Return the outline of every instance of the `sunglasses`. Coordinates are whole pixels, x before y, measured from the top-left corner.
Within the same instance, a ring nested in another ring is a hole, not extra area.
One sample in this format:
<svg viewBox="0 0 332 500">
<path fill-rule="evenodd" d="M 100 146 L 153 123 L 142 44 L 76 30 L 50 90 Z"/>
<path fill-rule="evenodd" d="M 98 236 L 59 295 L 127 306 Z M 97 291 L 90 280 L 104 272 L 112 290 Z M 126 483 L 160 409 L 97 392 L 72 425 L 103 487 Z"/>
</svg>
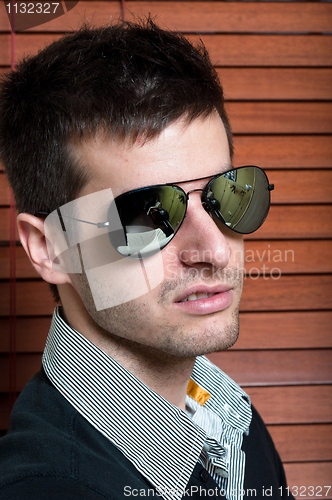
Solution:
<svg viewBox="0 0 332 500">
<path fill-rule="evenodd" d="M 235 232 L 242 234 L 249 234 L 257 230 L 262 224 L 267 216 L 270 205 L 270 191 L 274 190 L 274 185 L 269 183 L 267 176 L 263 170 L 256 166 L 243 166 L 217 175 L 179 182 L 148 186 L 123 193 L 113 200 L 107 212 L 107 221 L 97 223 L 61 215 L 60 209 L 56 209 L 64 231 L 65 227 L 62 217 L 93 225 L 99 228 L 107 228 L 109 240 L 116 251 L 122 256 L 135 258 L 148 257 L 163 249 L 174 237 L 179 230 L 185 218 L 190 194 L 198 191 L 202 192 L 202 204 L 220 230 L 225 230 L 225 226 Z M 210 179 L 203 189 L 195 189 L 186 193 L 178 184 Z M 122 228 L 113 231 L 111 221 L 114 220 L 114 213 L 118 214 Z M 40 212 L 35 215 L 47 215 Z"/>
</svg>

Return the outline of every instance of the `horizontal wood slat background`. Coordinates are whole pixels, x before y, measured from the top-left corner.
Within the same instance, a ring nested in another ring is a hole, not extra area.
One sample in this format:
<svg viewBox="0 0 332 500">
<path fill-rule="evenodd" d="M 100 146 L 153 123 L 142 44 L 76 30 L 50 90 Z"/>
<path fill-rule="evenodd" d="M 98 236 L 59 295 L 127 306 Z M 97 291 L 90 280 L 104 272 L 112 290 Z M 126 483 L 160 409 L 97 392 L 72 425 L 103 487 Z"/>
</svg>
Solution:
<svg viewBox="0 0 332 500">
<path fill-rule="evenodd" d="M 274 274 L 266 273 L 260 276 L 256 274 L 246 277 L 240 308 L 241 311 L 270 311 L 305 310 L 328 310 L 330 306 L 332 280 L 331 275 L 282 275 L 279 279 L 279 273 Z M 16 285 L 16 311 L 18 316 L 37 315 L 47 315 L 52 312 L 54 305 L 51 297 L 47 292 L 47 286 L 43 281 L 18 281 Z M 9 282 L 0 282 L 0 316 L 9 316 Z"/>
<path fill-rule="evenodd" d="M 287 35 L 283 36 L 273 35 L 217 35 L 188 35 L 189 39 L 194 42 L 203 41 L 209 51 L 212 62 L 218 67 L 223 66 L 276 66 L 291 67 L 295 66 L 322 67 L 331 66 L 332 58 L 332 41 L 328 36 L 310 35 Z M 44 34 L 42 39 L 36 34 L 17 34 L 16 39 L 16 50 L 17 58 L 20 59 L 36 52 L 60 37 L 60 35 Z M 5 34 L 1 36 L 0 57 L 0 66 L 10 65 L 10 35 Z"/>
<path fill-rule="evenodd" d="M 271 183 L 275 183 L 270 214 L 265 224 L 245 241 L 245 282 L 241 307 L 239 340 L 229 352 L 212 354 L 210 358 L 245 388 L 266 422 L 282 458 L 290 486 L 304 487 L 300 498 L 320 498 L 318 487 L 332 484 L 331 384 L 332 208 L 332 63 L 332 4 L 328 2 L 311 2 L 137 1 L 124 1 L 124 15 L 127 20 L 150 13 L 163 26 L 178 30 L 196 42 L 201 38 L 206 44 L 224 87 L 227 108 L 234 132 L 235 166 L 255 164 L 265 168 Z M 47 285 L 41 281 L 31 266 L 22 248 L 19 244 L 15 249 L 16 267 L 16 367 L 18 392 L 39 368 L 53 306 Z M 9 190 L 3 171 L 0 176 L 0 427 L 3 432 L 8 426 L 9 404 L 8 392 L 9 384 L 10 307 Z M 85 18 L 98 26 L 121 16 L 121 1 L 81 1 L 68 14 L 15 35 L 15 59 L 33 53 L 64 34 L 79 27 Z M 0 74 L 9 71 L 11 48 L 10 27 L 3 1 L 0 5 Z M 315 486 L 315 496 L 309 495 L 309 486 Z M 325 495 L 323 489 L 322 496 L 332 499 L 332 491 Z"/>
<path fill-rule="evenodd" d="M 240 32 L 253 32 L 257 33 L 274 32 L 284 33 L 293 32 L 300 32 L 319 33 L 330 32 L 331 6 L 327 4 L 317 5 L 317 3 L 286 3 L 281 6 L 277 1 L 260 5 L 258 10 L 256 2 L 245 3 L 241 2 L 212 2 L 144 1 L 125 1 L 125 16 L 128 21 L 135 16 L 143 16 L 149 13 L 162 25 L 185 33 L 196 32 L 221 32 L 225 33 Z M 58 18 L 39 27 L 32 28 L 28 31 L 42 32 L 64 32 L 78 27 L 85 18 L 96 24 L 104 23 L 120 16 L 120 1 L 82 1 L 63 18 Z M 4 32 L 11 31 L 3 3 L 1 7 L 0 30 Z"/>
</svg>

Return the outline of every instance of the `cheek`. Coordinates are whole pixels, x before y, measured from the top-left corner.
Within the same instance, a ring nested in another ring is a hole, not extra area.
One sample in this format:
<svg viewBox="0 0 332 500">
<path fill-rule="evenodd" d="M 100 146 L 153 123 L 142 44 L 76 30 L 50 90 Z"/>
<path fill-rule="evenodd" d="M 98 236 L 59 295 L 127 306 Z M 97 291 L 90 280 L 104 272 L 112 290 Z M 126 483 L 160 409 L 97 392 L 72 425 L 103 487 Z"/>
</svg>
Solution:
<svg viewBox="0 0 332 500">
<path fill-rule="evenodd" d="M 168 267 L 170 265 L 178 263 L 179 259 L 179 250 L 175 247 L 173 243 L 171 242 L 162 250 L 161 254 L 164 267 Z"/>
<path fill-rule="evenodd" d="M 244 266 L 244 246 L 243 237 L 240 235 L 235 235 L 237 236 L 230 238 L 229 243 L 231 251 L 230 266 L 233 267 L 237 267 L 242 269 Z"/>
<path fill-rule="evenodd" d="M 164 274 L 164 279 L 169 280 L 178 279 L 178 275 L 179 271 L 180 261 L 178 253 L 175 247 L 171 243 L 164 248 L 160 254 L 162 258 L 162 266 Z"/>
</svg>

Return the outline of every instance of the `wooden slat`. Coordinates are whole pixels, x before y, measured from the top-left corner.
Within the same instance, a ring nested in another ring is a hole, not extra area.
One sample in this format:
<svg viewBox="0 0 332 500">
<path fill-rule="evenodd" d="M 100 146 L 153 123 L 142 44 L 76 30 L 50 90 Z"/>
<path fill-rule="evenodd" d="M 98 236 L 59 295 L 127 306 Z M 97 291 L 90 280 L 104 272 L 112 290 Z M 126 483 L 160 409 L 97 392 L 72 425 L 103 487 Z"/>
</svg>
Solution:
<svg viewBox="0 0 332 500">
<path fill-rule="evenodd" d="M 240 331 L 238 340 L 232 349 L 285 349 L 306 348 L 310 349 L 315 348 L 332 348 L 332 342 L 331 328 L 332 320 L 332 311 L 309 311 L 289 312 L 283 311 L 282 313 L 278 312 L 242 312 L 240 315 Z"/>
<path fill-rule="evenodd" d="M 331 307 L 332 283 L 332 275 L 294 276 L 281 276 L 280 279 L 272 279 L 267 275 L 265 278 L 261 276 L 256 279 L 246 277 L 240 307 L 240 311 L 272 311 L 277 310 L 281 311 L 294 310 L 329 310 Z"/>
<path fill-rule="evenodd" d="M 247 240 L 245 243 L 245 267 L 247 274 L 251 275 L 269 273 L 273 268 L 275 273 L 280 269 L 282 274 L 315 273 L 332 273 L 332 240 L 292 240 L 288 241 L 281 240 L 261 241 Z M 16 247 L 15 251 L 16 259 L 16 278 L 38 278 L 39 276 L 31 264 L 23 248 L 24 247 Z M 10 275 L 10 251 L 9 247 L 0 247 L 0 279 L 9 279 Z"/>
<path fill-rule="evenodd" d="M 208 357 L 212 362 L 225 372 L 242 387 L 258 386 L 320 384 L 332 383 L 332 360 L 331 351 L 324 349 L 322 350 L 293 350 L 287 351 L 283 350 L 261 351 L 229 351 L 209 354 Z"/>
<path fill-rule="evenodd" d="M 246 236 L 246 239 L 303 239 L 332 238 L 332 207 L 328 205 L 314 205 L 294 206 L 288 205 L 280 206 L 276 205 L 271 207 L 267 219 L 261 227 L 255 233 Z"/>
<path fill-rule="evenodd" d="M 252 2 L 248 3 L 238 2 L 225 3 L 221 2 L 198 2 L 126 1 L 126 19 L 130 19 L 134 16 L 144 16 L 150 13 L 158 23 L 171 29 L 175 29 L 185 32 L 209 31 L 216 32 L 301 32 L 329 32 L 331 23 L 331 8 L 330 4 L 292 3 L 283 5 L 277 2 L 265 3 Z M 61 31 L 74 29 L 82 22 L 82 18 L 86 18 L 96 25 L 107 22 L 112 17 L 120 15 L 120 2 L 98 1 L 85 1 L 81 0 L 72 11 L 61 17 L 37 27 L 32 31 Z M 3 4 L 0 11 L 0 31 L 9 30 L 9 22 Z"/>
<path fill-rule="evenodd" d="M 329 68 L 219 68 L 218 73 L 223 87 L 226 100 L 327 100 L 332 98 L 332 70 Z"/>
<path fill-rule="evenodd" d="M 269 170 L 268 175 L 270 182 L 275 184 L 275 189 L 272 195 L 274 204 L 325 203 L 332 203 L 332 170 L 315 169 L 315 170 L 297 170 L 290 170 L 286 171 L 274 170 Z M 9 205 L 10 199 L 10 192 L 6 176 L 0 173 L 0 206 Z"/>
<path fill-rule="evenodd" d="M 273 198 L 273 203 L 277 204 L 328 203 L 332 203 L 332 170 L 317 170 L 290 170 L 286 171 L 274 170 L 269 170 L 268 175 L 270 182 L 275 184 L 275 189 L 272 194 Z"/>
<path fill-rule="evenodd" d="M 205 32 L 268 32 L 330 32 L 332 12 L 331 6 L 327 4 L 311 4 L 295 3 L 281 4 L 277 2 L 267 3 L 259 2 L 185 2 L 133 1 L 128 0 L 126 4 L 127 20 L 133 15 L 143 16 L 150 13 L 156 17 L 157 22 L 170 28 L 185 32 L 194 32 L 198 31 Z"/>
<path fill-rule="evenodd" d="M 42 357 L 40 353 L 38 354 L 18 354 L 16 357 L 16 391 L 22 391 L 23 388 L 33 375 L 39 371 L 41 367 L 41 363 Z M 0 392 L 5 393 L 9 392 L 9 356 L 2 355 L 0 358 Z"/>
<path fill-rule="evenodd" d="M 280 310 L 284 311 L 303 310 L 329 310 L 331 305 L 330 299 L 332 290 L 332 280 L 330 275 L 325 275 L 301 276 L 281 276 L 279 280 L 268 277 L 246 278 L 241 303 L 241 311 L 273 311 Z M 45 282 L 39 281 L 16 282 L 16 294 L 17 298 L 16 311 L 18 316 L 50 315 L 53 311 L 54 304 Z M 9 282 L 2 282 L 0 286 L 0 316 L 9 316 Z"/>
<path fill-rule="evenodd" d="M 332 475 L 332 462 L 309 462 L 307 463 L 301 463 L 285 464 L 285 470 L 288 483 L 294 496 L 299 499 L 308 498 L 312 500 L 327 499 L 331 499 L 332 497 L 331 479 Z M 310 486 L 315 488 L 313 489 L 309 488 Z"/>
<path fill-rule="evenodd" d="M 299 312 L 262 312 L 258 313 L 250 312 L 241 312 L 240 317 L 240 335 L 232 350 L 258 349 L 289 349 L 304 348 L 308 349 L 319 348 L 332 348 L 332 338 L 331 333 L 332 311 L 301 311 Z M 51 321 L 51 317 L 25 317 L 16 319 L 16 352 L 42 352 Z M 9 318 L 0 318 L 0 352 L 9 352 Z"/>
<path fill-rule="evenodd" d="M 15 266 L 16 264 L 15 274 L 16 278 L 38 278 L 39 276 L 37 272 L 34 269 L 27 256 L 23 247 L 15 247 Z M 0 279 L 9 279 L 10 275 L 10 247 L 0 247 Z"/>
<path fill-rule="evenodd" d="M 270 66 L 295 67 L 301 66 L 310 67 L 327 67 L 332 65 L 332 36 L 311 35 L 203 35 L 201 37 L 209 52 L 213 63 L 217 66 L 259 66 L 266 67 Z M 39 50 L 60 37 L 60 34 L 45 34 L 41 35 L 30 33 L 23 33 L 16 36 L 16 60 L 20 60 L 27 55 L 33 55 Z M 10 66 L 10 35 L 5 34 L 0 36 L 0 66 Z M 190 35 L 190 39 L 197 42 L 199 37 Z"/>
<path fill-rule="evenodd" d="M 254 405 L 260 413 L 266 424 L 317 423 L 332 423 L 332 386 L 322 385 L 324 386 L 298 386 L 266 387 L 247 387 L 246 391 L 250 397 Z"/>
<path fill-rule="evenodd" d="M 267 426 L 278 451 L 283 462 L 297 462 L 320 461 L 327 461 L 332 460 L 332 426 L 329 424 L 318 424 L 314 425 L 285 425 Z"/>
<path fill-rule="evenodd" d="M 213 64 L 217 66 L 242 66 L 246 67 L 250 66 L 275 67 L 296 67 L 300 66 L 309 67 L 327 67 L 331 66 L 332 60 L 332 39 L 330 36 L 308 35 L 202 35 L 201 37 L 209 52 Z M 199 40 L 197 36 L 190 35 L 189 39 L 195 41 Z"/>
<path fill-rule="evenodd" d="M 4 173 L 0 173 L 0 205 L 9 205 L 10 201 L 10 189 L 8 183 L 7 177 Z"/>
<path fill-rule="evenodd" d="M 329 205 L 308 205 L 300 206 L 276 205 L 271 207 L 268 217 L 260 229 L 251 235 L 247 235 L 246 239 L 250 240 L 263 239 L 314 239 L 318 238 L 323 239 L 328 238 L 332 238 L 332 207 Z M 0 208 L 0 241 L 9 241 L 9 208 Z"/>
<path fill-rule="evenodd" d="M 19 316 L 35 316 L 39 315 L 43 316 L 52 315 L 55 305 L 48 287 L 48 283 L 41 281 L 29 281 L 27 282 L 16 282 L 16 300 L 17 304 L 16 309 L 16 314 Z M 0 283 L 0 316 L 9 316 L 9 282 Z"/>
<path fill-rule="evenodd" d="M 15 39 L 15 60 L 20 61 L 24 57 L 30 55 L 35 55 L 40 50 L 44 48 L 54 41 L 60 38 L 61 34 L 44 34 L 40 35 L 36 34 L 16 34 Z M 2 34 L 0 37 L 0 66 L 10 66 L 11 56 L 11 40 L 9 34 Z"/>
<path fill-rule="evenodd" d="M 256 136 L 237 135 L 234 137 L 235 153 L 234 166 L 255 164 L 265 168 L 279 168 L 283 169 L 288 168 L 332 168 L 332 141 L 330 136 L 264 136 L 260 135 Z"/>
<path fill-rule="evenodd" d="M 269 241 L 261 241 L 245 240 L 245 268 L 247 273 L 254 274 L 256 269 L 258 273 L 269 272 L 276 267 L 284 274 L 307 273 L 332 273 L 332 240 L 313 240 Z M 307 265 L 310 261 L 310 266 Z"/>
<path fill-rule="evenodd" d="M 272 134 L 328 134 L 332 132 L 332 103 L 311 102 L 228 102 L 226 106 L 232 126 L 234 134 Z"/>
<path fill-rule="evenodd" d="M 0 241 L 9 241 L 10 237 L 10 209 L 8 208 L 0 208 Z M 17 242 L 19 240 L 17 231 L 17 227 L 16 229 L 16 238 Z"/>
<path fill-rule="evenodd" d="M 44 348 L 46 339 L 51 322 L 51 317 L 32 317 L 30 318 L 16 318 L 15 325 L 16 334 L 15 336 L 16 352 L 20 353 L 29 352 L 41 353 Z M 9 352 L 10 344 L 10 323 L 9 318 L 0 318 L 0 329 L 1 333 L 0 338 L 0 352 L 3 353 Z"/>
</svg>

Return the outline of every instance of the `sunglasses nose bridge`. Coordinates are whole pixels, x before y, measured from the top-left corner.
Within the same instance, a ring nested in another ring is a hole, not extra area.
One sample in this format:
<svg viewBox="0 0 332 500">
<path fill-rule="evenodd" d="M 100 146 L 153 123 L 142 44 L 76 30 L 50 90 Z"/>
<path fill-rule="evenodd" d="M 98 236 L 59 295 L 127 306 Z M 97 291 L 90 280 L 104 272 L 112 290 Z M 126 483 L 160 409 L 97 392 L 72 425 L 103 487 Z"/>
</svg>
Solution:
<svg viewBox="0 0 332 500">
<path fill-rule="evenodd" d="M 206 192 L 206 188 L 199 188 L 191 190 L 186 193 L 187 201 L 188 203 L 189 199 L 189 195 L 194 192 L 202 192 L 203 194 Z M 206 197 L 205 195 L 204 198 L 202 196 L 202 204 L 204 208 L 208 213 L 210 208 L 210 206 L 209 208 L 205 201 Z"/>
<path fill-rule="evenodd" d="M 204 192 L 204 189 L 195 189 L 191 190 L 186 193 L 187 199 L 188 201 L 189 199 L 189 195 L 194 192 L 200 192 L 198 191 Z"/>
<path fill-rule="evenodd" d="M 202 192 L 204 196 L 204 197 L 202 196 L 201 200 L 204 210 L 208 213 L 210 213 L 211 209 L 211 208 L 207 202 L 206 201 L 206 187 L 204 188 L 199 188 L 191 190 L 186 193 L 187 200 L 187 204 L 189 200 L 189 195 L 194 192 Z"/>
</svg>

